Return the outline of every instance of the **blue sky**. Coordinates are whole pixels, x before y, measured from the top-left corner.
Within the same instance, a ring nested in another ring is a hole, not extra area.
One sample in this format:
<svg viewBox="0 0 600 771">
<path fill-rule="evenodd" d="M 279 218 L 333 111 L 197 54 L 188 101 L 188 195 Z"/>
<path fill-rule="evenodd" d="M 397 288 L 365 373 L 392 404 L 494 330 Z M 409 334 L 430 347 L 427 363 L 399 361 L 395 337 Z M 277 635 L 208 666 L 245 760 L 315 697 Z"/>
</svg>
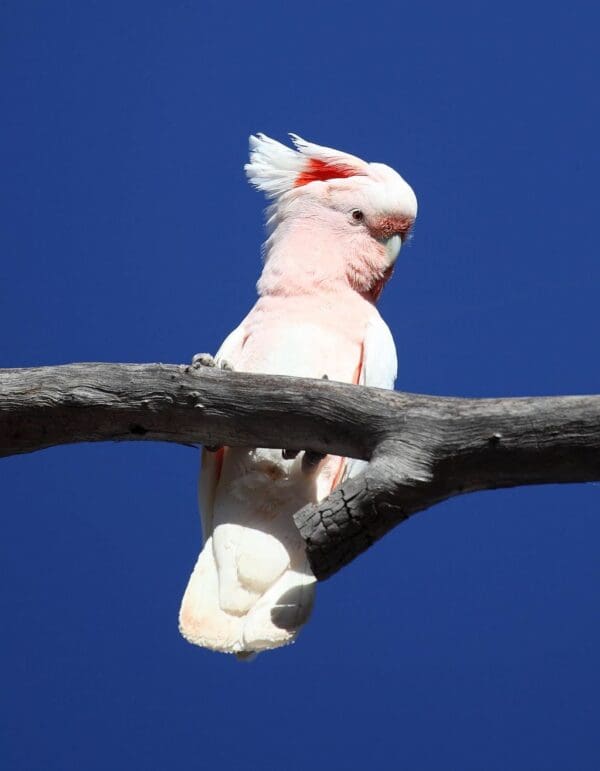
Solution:
<svg viewBox="0 0 600 771">
<path fill-rule="evenodd" d="M 243 177 L 248 134 L 259 130 L 283 140 L 287 131 L 396 167 L 415 188 L 421 205 L 415 235 L 380 303 L 400 351 L 398 389 L 475 397 L 599 392 L 597 227 L 600 198 L 598 9 L 591 3 L 370 3 L 62 2 L 0 3 L 0 196 L 0 366 L 16 367 L 80 361 L 185 362 L 197 351 L 214 350 L 254 303 L 264 203 Z M 456 499 L 416 516 L 319 588 L 316 611 L 295 646 L 260 657 L 251 666 L 187 645 L 177 632 L 177 608 L 199 545 L 199 521 L 195 500 L 196 452 L 156 443 L 65 447 L 0 461 L 2 523 L 0 604 L 4 621 L 0 645 L 0 764 L 10 770 L 372 768 L 506 770 L 597 769 L 600 763 L 599 706 L 600 486 L 588 484 L 489 492 Z"/>
</svg>

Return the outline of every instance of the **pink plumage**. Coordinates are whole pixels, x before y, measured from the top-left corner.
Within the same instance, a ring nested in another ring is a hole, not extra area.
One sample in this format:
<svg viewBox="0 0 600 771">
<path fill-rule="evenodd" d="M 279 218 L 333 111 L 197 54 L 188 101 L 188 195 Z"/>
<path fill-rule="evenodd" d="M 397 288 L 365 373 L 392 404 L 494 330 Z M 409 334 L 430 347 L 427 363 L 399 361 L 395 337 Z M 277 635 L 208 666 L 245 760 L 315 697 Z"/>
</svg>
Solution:
<svg viewBox="0 0 600 771">
<path fill-rule="evenodd" d="M 292 134 L 295 150 L 260 134 L 250 138 L 250 162 L 245 166 L 250 182 L 275 201 L 268 210 L 264 268 L 257 286 L 260 299 L 242 322 L 225 340 L 215 359 L 226 360 L 237 370 L 329 379 L 393 389 L 396 372 L 396 353 L 390 331 L 374 306 L 418 209 L 412 188 L 390 167 L 310 143 Z M 199 493 L 205 543 L 183 598 L 179 628 L 189 641 L 215 650 L 245 655 L 291 643 L 311 612 L 316 584 L 292 515 L 306 503 L 321 500 L 339 483 L 362 470 L 363 462 L 330 456 L 308 471 L 300 456 L 285 460 L 281 451 L 258 448 L 225 448 L 217 453 L 203 453 Z"/>
</svg>

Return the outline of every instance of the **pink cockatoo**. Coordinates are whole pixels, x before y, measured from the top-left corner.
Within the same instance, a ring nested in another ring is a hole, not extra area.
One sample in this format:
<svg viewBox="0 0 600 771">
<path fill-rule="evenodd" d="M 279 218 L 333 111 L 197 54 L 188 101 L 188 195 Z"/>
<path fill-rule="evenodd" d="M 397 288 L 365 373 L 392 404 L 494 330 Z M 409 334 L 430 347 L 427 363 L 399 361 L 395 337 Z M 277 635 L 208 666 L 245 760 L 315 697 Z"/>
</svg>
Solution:
<svg viewBox="0 0 600 771">
<path fill-rule="evenodd" d="M 318 378 L 392 389 L 398 365 L 391 333 L 375 305 L 416 216 L 417 202 L 413 190 L 395 170 L 381 163 L 369 163 L 349 154 L 313 144 L 291 134 L 295 150 L 260 134 L 250 137 L 250 162 L 244 167 L 250 182 L 274 201 L 267 211 L 268 236 L 264 248 L 264 267 L 257 285 L 259 299 L 244 320 L 225 340 L 214 360 L 242 371 Z M 363 462 L 334 456 L 308 458 L 273 449 L 224 447 L 215 452 L 204 451 L 199 486 L 204 545 L 185 592 L 180 613 L 180 631 L 192 643 L 243 657 L 292 642 L 311 612 L 316 585 L 292 514 L 308 503 L 321 500 L 339 484 L 365 467 Z"/>
</svg>

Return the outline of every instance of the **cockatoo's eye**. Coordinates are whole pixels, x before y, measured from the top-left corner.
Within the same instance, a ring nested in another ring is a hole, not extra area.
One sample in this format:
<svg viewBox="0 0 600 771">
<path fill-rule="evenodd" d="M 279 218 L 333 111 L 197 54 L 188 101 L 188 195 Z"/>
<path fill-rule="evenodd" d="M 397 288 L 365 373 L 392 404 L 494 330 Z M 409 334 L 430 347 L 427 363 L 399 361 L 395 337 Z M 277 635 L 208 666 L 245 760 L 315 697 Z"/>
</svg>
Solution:
<svg viewBox="0 0 600 771">
<path fill-rule="evenodd" d="M 363 221 L 364 219 L 364 213 L 359 209 L 355 209 L 351 211 L 351 216 L 354 222 L 359 223 Z"/>
</svg>

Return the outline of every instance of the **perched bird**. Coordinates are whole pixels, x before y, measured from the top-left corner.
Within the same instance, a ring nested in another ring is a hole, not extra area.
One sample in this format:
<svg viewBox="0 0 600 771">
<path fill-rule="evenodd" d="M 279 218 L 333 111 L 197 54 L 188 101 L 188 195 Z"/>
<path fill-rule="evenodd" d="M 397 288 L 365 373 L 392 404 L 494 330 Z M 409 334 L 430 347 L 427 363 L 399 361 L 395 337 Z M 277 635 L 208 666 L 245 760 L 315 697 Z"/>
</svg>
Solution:
<svg viewBox="0 0 600 771">
<path fill-rule="evenodd" d="M 226 338 L 214 360 L 242 371 L 319 378 L 391 389 L 396 378 L 397 360 L 392 335 L 375 306 L 415 219 L 418 205 L 413 190 L 393 168 L 308 142 L 292 134 L 294 150 L 262 134 L 250 137 L 250 162 L 244 167 L 250 182 L 273 201 L 267 212 L 268 237 L 264 246 L 264 267 L 257 285 L 259 299 L 241 324 Z M 316 582 L 306 558 L 304 545 L 291 517 L 304 505 L 321 500 L 345 479 L 359 472 L 364 462 L 329 455 L 321 458 L 301 452 L 296 458 L 282 450 L 225 447 L 213 452 L 203 451 L 199 488 L 204 544 L 184 595 L 180 613 L 180 632 L 192 643 L 243 657 L 292 642 L 312 610 Z"/>
</svg>

